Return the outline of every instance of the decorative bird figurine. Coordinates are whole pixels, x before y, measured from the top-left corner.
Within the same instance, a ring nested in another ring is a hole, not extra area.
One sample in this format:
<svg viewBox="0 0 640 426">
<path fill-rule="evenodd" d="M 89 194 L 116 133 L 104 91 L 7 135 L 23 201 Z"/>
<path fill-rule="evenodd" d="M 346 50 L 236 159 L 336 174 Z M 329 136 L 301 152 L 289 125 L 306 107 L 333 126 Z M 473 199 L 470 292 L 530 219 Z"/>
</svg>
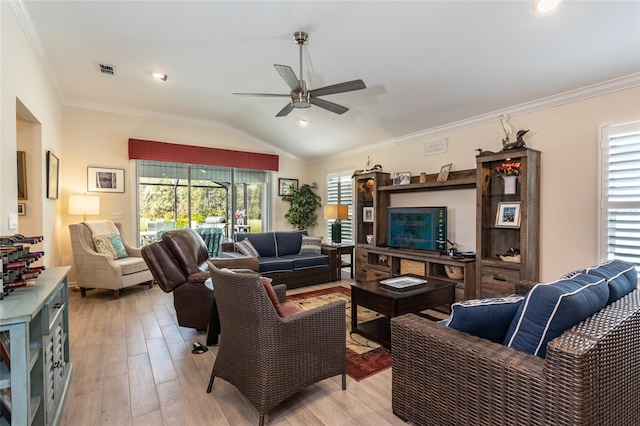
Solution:
<svg viewBox="0 0 640 426">
<path fill-rule="evenodd" d="M 527 146 L 526 145 L 523 139 L 523 136 L 530 130 L 519 130 L 517 133 L 517 142 L 523 145 L 521 146 L 523 147 Z"/>
<path fill-rule="evenodd" d="M 499 118 L 504 132 L 505 133 L 505 137 L 502 141 L 504 146 L 510 142 L 510 136 L 512 133 L 512 129 L 509 123 L 507 123 L 508 118 L 507 114 L 501 114 Z"/>
</svg>

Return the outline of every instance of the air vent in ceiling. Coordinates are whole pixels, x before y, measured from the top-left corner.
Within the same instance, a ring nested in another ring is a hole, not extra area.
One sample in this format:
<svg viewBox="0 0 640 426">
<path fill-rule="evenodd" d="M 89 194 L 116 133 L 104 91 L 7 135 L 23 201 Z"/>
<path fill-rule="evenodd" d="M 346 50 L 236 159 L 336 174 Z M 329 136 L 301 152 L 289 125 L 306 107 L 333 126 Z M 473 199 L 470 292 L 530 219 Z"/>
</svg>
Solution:
<svg viewBox="0 0 640 426">
<path fill-rule="evenodd" d="M 99 69 L 101 73 L 109 75 L 115 75 L 116 73 L 116 69 L 114 65 L 112 65 L 100 63 L 99 65 Z"/>
</svg>

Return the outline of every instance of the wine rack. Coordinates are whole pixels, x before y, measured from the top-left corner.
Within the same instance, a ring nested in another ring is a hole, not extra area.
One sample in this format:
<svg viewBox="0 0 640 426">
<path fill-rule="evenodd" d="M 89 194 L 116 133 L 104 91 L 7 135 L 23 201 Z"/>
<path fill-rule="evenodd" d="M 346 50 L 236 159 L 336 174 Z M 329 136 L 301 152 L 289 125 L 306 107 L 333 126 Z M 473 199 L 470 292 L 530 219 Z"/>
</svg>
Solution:
<svg viewBox="0 0 640 426">
<path fill-rule="evenodd" d="M 2 290 L 0 294 L 0 300 L 4 299 L 13 289 L 21 287 L 27 286 L 44 271 L 44 266 L 35 266 L 34 263 L 41 259 L 44 255 L 44 251 L 31 251 L 31 245 L 39 243 L 43 241 L 43 236 L 27 237 L 17 234 L 13 236 L 0 236 L 0 255 L 2 259 L 2 276 L 0 283 Z"/>
</svg>

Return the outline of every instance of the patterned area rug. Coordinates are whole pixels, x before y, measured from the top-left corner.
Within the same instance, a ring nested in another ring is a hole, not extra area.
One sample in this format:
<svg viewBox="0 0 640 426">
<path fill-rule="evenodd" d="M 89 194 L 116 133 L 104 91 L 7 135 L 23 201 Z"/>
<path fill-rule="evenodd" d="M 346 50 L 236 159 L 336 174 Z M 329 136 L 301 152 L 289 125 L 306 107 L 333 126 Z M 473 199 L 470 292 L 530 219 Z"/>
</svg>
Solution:
<svg viewBox="0 0 640 426">
<path fill-rule="evenodd" d="M 338 300 L 344 300 L 346 304 L 345 319 L 346 323 L 347 365 L 347 374 L 356 381 L 360 381 L 390 367 L 391 363 L 391 353 L 377 343 L 351 331 L 351 306 L 350 289 L 339 286 L 287 296 L 287 300 L 298 304 L 307 310 Z M 358 306 L 358 322 L 368 321 L 383 316 L 368 309 Z"/>
</svg>

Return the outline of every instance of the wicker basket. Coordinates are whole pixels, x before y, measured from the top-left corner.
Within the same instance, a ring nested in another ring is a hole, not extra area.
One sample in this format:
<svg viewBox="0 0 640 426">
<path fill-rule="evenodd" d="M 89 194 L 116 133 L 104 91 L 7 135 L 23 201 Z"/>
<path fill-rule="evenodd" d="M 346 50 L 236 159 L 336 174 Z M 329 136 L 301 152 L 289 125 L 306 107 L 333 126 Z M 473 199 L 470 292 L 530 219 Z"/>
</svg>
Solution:
<svg viewBox="0 0 640 426">
<path fill-rule="evenodd" d="M 421 276 L 426 276 L 426 266 L 425 262 L 416 261 L 405 259 L 400 259 L 400 271 L 401 275 L 408 274 L 413 274 Z"/>
<path fill-rule="evenodd" d="M 447 276 L 452 279 L 462 279 L 464 275 L 463 268 L 460 266 L 444 265 Z"/>
</svg>

